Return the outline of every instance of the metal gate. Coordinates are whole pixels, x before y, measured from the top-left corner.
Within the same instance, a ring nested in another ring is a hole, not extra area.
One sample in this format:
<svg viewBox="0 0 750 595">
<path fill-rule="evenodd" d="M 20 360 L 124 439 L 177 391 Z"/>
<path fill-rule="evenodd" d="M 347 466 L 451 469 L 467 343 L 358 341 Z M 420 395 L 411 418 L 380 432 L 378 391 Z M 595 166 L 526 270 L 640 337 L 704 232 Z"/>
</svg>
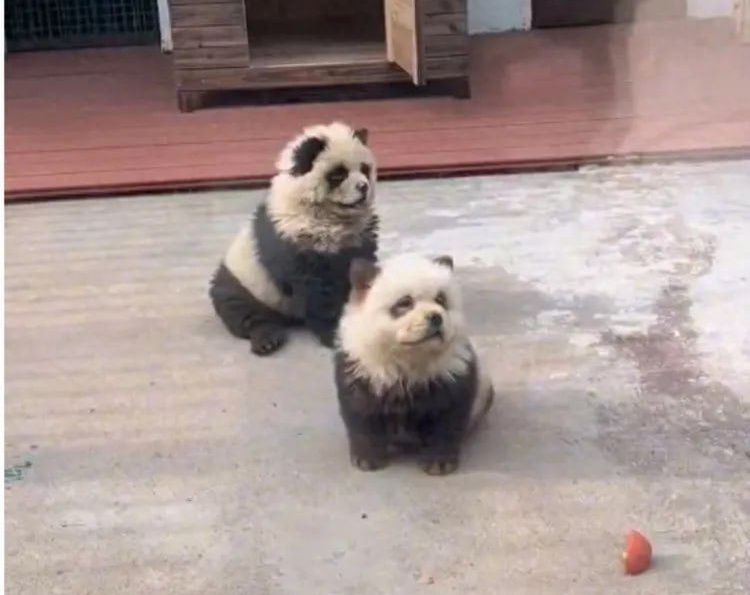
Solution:
<svg viewBox="0 0 750 595">
<path fill-rule="evenodd" d="M 159 43 L 159 24 L 156 0 L 5 0 L 5 33 L 7 50 L 12 51 L 110 46 L 115 45 L 135 45 Z"/>
</svg>

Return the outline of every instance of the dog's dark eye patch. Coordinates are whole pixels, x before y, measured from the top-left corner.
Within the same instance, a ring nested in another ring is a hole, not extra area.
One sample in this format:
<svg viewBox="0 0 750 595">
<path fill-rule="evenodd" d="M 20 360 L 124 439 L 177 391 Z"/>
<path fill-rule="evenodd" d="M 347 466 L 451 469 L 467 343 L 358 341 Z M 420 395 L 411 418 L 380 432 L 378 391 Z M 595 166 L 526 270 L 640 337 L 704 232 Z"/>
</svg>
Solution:
<svg viewBox="0 0 750 595">
<path fill-rule="evenodd" d="M 400 317 L 413 308 L 414 302 L 411 296 L 404 296 L 397 301 L 390 309 L 390 312 L 393 317 L 396 318 Z"/>
<path fill-rule="evenodd" d="M 296 176 L 304 175 L 312 169 L 315 161 L 320 153 L 326 148 L 326 140 L 315 137 L 309 137 L 302 142 L 294 149 L 293 158 L 293 164 L 290 170 L 291 175 Z"/>
<path fill-rule="evenodd" d="M 365 163 L 362 163 L 360 169 L 361 173 L 362 173 L 367 177 L 369 178 L 372 170 L 372 168 L 369 164 Z"/>
<path fill-rule="evenodd" d="M 446 309 L 448 306 L 448 302 L 447 297 L 445 293 L 441 291 L 442 292 L 439 292 L 435 299 L 435 302 L 443 308 Z"/>
<path fill-rule="evenodd" d="M 342 165 L 340 165 L 330 170 L 326 175 L 326 179 L 328 184 L 331 189 L 338 187 L 347 177 L 349 173 L 346 167 Z"/>
</svg>

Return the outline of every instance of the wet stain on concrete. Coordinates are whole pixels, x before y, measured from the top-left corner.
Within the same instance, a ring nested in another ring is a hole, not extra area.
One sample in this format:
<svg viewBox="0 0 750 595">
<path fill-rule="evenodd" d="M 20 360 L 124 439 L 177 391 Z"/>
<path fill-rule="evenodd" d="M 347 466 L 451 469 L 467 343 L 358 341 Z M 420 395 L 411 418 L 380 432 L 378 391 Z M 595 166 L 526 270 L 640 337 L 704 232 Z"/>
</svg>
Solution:
<svg viewBox="0 0 750 595">
<path fill-rule="evenodd" d="M 5 468 L 5 483 L 6 487 L 10 487 L 11 485 L 24 479 L 32 465 L 31 461 L 26 461 L 22 464 L 12 465 L 12 466 Z"/>
<path fill-rule="evenodd" d="M 658 472 L 669 468 L 678 475 L 685 473 L 690 475 L 710 472 L 714 476 L 750 470 L 750 459 L 743 454 L 750 448 L 750 408 L 729 388 L 703 370 L 696 343 L 698 336 L 691 316 L 690 281 L 711 270 L 713 250 L 710 243 L 707 249 L 693 254 L 689 265 L 678 273 L 675 280 L 663 288 L 654 306 L 656 320 L 646 332 L 623 336 L 610 332 L 604 334 L 603 343 L 613 347 L 617 354 L 634 364 L 639 373 L 639 383 L 632 403 L 616 406 L 601 406 L 599 412 L 602 444 L 620 463 L 645 472 Z"/>
</svg>

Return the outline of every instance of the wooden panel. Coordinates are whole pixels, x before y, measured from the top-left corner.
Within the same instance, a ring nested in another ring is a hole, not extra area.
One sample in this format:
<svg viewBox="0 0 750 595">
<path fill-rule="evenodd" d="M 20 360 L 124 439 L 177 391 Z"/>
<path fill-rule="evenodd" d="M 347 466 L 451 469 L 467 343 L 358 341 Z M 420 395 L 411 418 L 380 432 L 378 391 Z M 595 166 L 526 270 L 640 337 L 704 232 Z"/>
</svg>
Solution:
<svg viewBox="0 0 750 595">
<path fill-rule="evenodd" d="M 173 27 L 180 28 L 207 26 L 234 25 L 243 25 L 245 12 L 241 3 L 236 2 L 231 4 L 180 5 L 171 6 L 171 16 Z"/>
<path fill-rule="evenodd" d="M 466 0 L 423 0 L 422 9 L 425 13 L 423 39 L 425 56 L 429 58 L 441 58 L 451 56 L 467 56 L 469 52 L 469 37 L 466 31 L 467 27 Z M 466 69 L 460 76 L 468 76 L 468 64 Z"/>
<path fill-rule="evenodd" d="M 467 7 L 466 0 L 422 0 L 422 8 L 423 14 L 427 15 L 449 13 L 466 13 Z"/>
<path fill-rule="evenodd" d="M 368 64 L 385 61 L 385 46 L 383 40 L 369 40 L 346 35 L 327 38 L 323 43 L 318 35 L 296 35 L 292 36 L 270 35 L 253 37 L 251 41 L 252 47 L 252 68 L 287 66 L 300 66 L 304 65 L 321 67 L 328 66 L 348 66 L 353 68 L 360 64 Z"/>
<path fill-rule="evenodd" d="M 197 70 L 185 70 L 177 73 L 179 89 L 188 90 L 247 89 L 260 89 L 347 84 L 358 84 L 388 82 L 405 82 L 410 80 L 408 74 L 398 67 L 384 61 L 370 64 L 316 66 L 304 65 L 282 66 L 243 69 L 235 68 Z"/>
<path fill-rule="evenodd" d="M 425 55 L 426 58 L 451 56 L 464 56 L 468 55 L 469 49 L 469 37 L 466 35 L 433 35 L 424 37 Z"/>
<path fill-rule="evenodd" d="M 193 48 L 224 47 L 240 45 L 247 45 L 247 34 L 244 26 L 218 26 L 216 27 L 188 28 L 173 28 L 173 39 L 175 48 Z"/>
<path fill-rule="evenodd" d="M 426 80 L 431 80 L 448 79 L 467 77 L 469 65 L 469 60 L 467 56 L 448 56 L 446 57 L 429 57 L 425 59 Z"/>
<path fill-rule="evenodd" d="M 237 46 L 221 47 L 187 48 L 174 49 L 173 56 L 175 68 L 181 69 L 190 68 L 229 67 L 249 67 L 249 53 L 247 44 L 235 45 Z"/>
<path fill-rule="evenodd" d="M 260 89 L 311 86 L 392 82 L 407 82 L 411 77 L 400 68 L 385 61 L 368 63 L 331 65 L 312 65 L 272 66 L 260 68 L 218 68 L 183 70 L 177 73 L 178 87 L 183 90 Z M 424 71 L 428 80 L 464 77 L 468 69 L 468 58 L 464 56 L 450 56 L 448 57 L 431 57 L 424 60 Z"/>
<path fill-rule="evenodd" d="M 462 13 L 436 14 L 424 17 L 424 36 L 436 35 L 457 34 L 463 35 L 467 34 L 467 17 L 466 12 Z"/>
<path fill-rule="evenodd" d="M 413 82 L 419 85 L 425 82 L 423 65 L 422 26 L 422 16 L 417 9 L 417 0 L 385 0 L 386 40 L 388 60 L 404 69 L 411 77 Z"/>
</svg>

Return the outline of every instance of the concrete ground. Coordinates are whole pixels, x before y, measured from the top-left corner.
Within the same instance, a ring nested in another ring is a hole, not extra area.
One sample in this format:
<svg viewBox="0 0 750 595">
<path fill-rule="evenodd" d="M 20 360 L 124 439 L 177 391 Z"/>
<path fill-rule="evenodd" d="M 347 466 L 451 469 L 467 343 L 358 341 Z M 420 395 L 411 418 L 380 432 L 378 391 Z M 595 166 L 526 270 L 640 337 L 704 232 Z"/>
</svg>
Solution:
<svg viewBox="0 0 750 595">
<path fill-rule="evenodd" d="M 750 161 L 593 169 L 578 172 L 383 183 L 379 189 L 383 254 L 407 250 L 454 254 L 477 347 L 491 371 L 500 397 L 486 427 L 467 445 L 462 467 L 454 477 L 428 478 L 408 459 L 374 475 L 351 469 L 334 396 L 329 353 L 301 334 L 278 356 L 264 361 L 249 356 L 247 344 L 229 337 L 214 318 L 206 296 L 207 279 L 226 243 L 262 193 L 233 192 L 18 205 L 6 208 L 6 585 L 12 594 L 469 594 L 732 594 L 750 591 Z M 624 577 L 619 556 L 625 531 L 638 527 L 653 540 L 655 567 L 640 577 Z"/>
</svg>

